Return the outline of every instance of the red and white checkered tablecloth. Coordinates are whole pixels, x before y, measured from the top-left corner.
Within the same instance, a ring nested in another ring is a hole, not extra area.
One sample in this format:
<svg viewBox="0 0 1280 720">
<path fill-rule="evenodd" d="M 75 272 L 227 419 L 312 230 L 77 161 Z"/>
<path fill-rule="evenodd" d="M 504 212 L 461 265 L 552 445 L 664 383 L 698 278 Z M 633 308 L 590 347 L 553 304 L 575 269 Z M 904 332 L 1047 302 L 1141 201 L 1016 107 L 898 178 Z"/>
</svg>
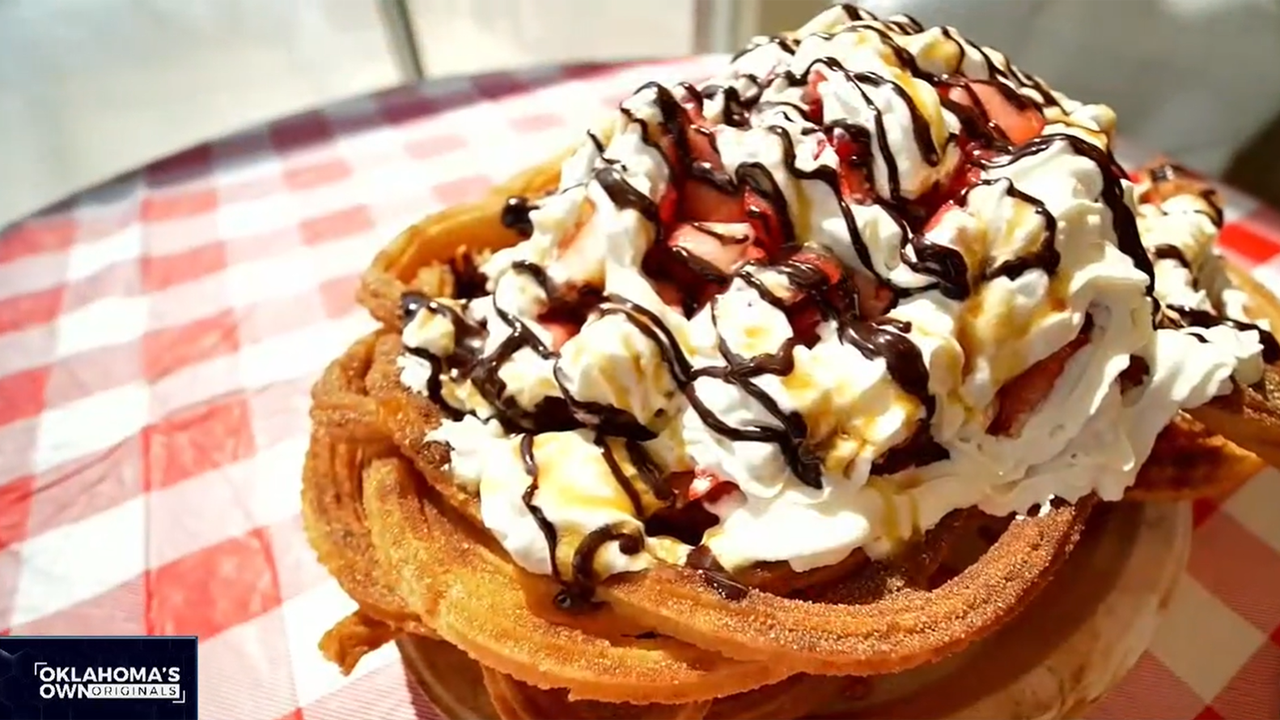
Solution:
<svg viewBox="0 0 1280 720">
<path fill-rule="evenodd" d="M 353 606 L 316 561 L 302 533 L 299 514 L 300 468 L 307 436 L 308 387 L 325 363 L 373 323 L 352 302 L 358 274 L 385 241 L 425 213 L 474 197 L 489 185 L 567 145 L 584 126 L 645 80 L 707 77 L 718 58 L 655 63 L 546 69 L 433 82 L 306 114 L 188 151 L 93 190 L 0 233 L 0 627 L 14 634 L 192 634 L 200 636 L 200 716 L 218 720 L 439 717 L 406 677 L 393 647 L 380 649 L 345 678 L 319 656 L 317 639 Z M 1197 505 L 1195 538 L 1187 575 L 1154 644 L 1123 683 L 1090 713 L 1093 718 L 1278 718 L 1280 707 L 1280 475 L 1271 470 L 1222 503 Z M 1231 255 L 1280 290 L 1280 216 L 1229 190 L 1228 224 L 1221 241 Z"/>
</svg>

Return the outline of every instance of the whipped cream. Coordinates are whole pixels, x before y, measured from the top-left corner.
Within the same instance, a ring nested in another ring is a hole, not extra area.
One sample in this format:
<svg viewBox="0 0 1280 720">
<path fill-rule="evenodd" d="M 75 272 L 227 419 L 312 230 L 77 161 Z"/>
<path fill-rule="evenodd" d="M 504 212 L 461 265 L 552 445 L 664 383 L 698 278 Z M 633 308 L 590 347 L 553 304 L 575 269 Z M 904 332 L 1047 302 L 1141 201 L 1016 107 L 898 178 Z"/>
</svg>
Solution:
<svg viewBox="0 0 1280 720">
<path fill-rule="evenodd" d="M 645 86 L 623 103 L 606 142 L 593 134 L 563 166 L 558 191 L 527 205 L 527 238 L 484 263 L 488 296 L 458 300 L 410 298 L 403 334 L 402 384 L 444 403 L 454 414 L 429 436 L 450 446 L 453 478 L 479 497 L 483 521 L 520 566 L 574 586 L 686 557 L 688 545 L 646 534 L 645 521 L 676 506 L 685 487 L 727 484 L 701 501 L 720 520 L 701 541 L 728 570 L 776 560 L 801 571 L 837 562 L 857 548 L 883 555 L 956 509 L 975 506 L 992 513 L 1024 512 L 1052 497 L 1118 499 L 1134 479 L 1159 432 L 1181 408 L 1195 407 L 1261 376 L 1264 327 L 1249 326 L 1242 295 L 1231 289 L 1212 247 L 1222 216 L 1211 196 L 1151 193 L 1152 177 L 1136 186 L 1119 173 L 1108 150 L 1115 117 L 1107 107 L 1074 102 L 948 28 L 925 29 L 905 16 L 879 21 L 863 11 L 836 7 L 788 37 L 758 40 L 704 88 Z M 833 260 L 858 289 L 858 308 L 817 312 L 802 335 L 795 315 L 822 263 Z M 811 264 L 737 254 L 762 245 L 765 226 L 777 227 Z M 772 211 L 725 220 L 725 185 L 761 196 Z M 666 275 L 652 264 L 667 243 L 695 275 Z M 695 298 L 696 287 L 727 256 L 714 297 Z M 1028 373 L 1055 361 L 1061 367 L 1046 386 L 1026 386 Z M 716 218 L 669 227 L 672 205 Z M 1120 382 L 1137 357 L 1148 367 L 1138 385 Z M 1195 322 L 1186 309 L 1240 322 Z M 1020 395 L 1034 396 L 1017 418 L 1007 418 Z M 719 165 L 700 154 L 714 146 Z"/>
</svg>

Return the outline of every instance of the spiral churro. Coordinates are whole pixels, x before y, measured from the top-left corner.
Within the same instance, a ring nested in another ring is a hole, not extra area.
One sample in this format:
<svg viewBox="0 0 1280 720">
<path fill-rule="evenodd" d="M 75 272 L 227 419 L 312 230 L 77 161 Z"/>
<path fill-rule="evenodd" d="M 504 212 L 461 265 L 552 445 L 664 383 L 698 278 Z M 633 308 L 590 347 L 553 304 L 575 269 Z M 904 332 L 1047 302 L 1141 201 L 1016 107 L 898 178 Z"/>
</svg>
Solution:
<svg viewBox="0 0 1280 720">
<path fill-rule="evenodd" d="M 1110 154 L 1111 110 L 1073 101 L 953 31 L 844 6 L 829 10 L 795 33 L 752 43 L 722 77 L 702 86 L 646 84 L 621 105 L 617 119 L 570 154 L 526 172 L 481 201 L 430 217 L 396 238 L 366 272 L 358 298 L 383 325 L 332 363 L 313 391 L 314 431 L 304 476 L 304 519 L 318 555 L 360 607 L 324 638 L 325 653 L 348 671 L 363 653 L 401 632 L 438 637 L 481 664 L 493 711 L 503 717 L 714 717 L 803 716 L 850 688 L 850 679 L 904 670 L 942 658 L 993 632 L 1026 605 L 1072 549 L 1096 502 L 1188 499 L 1236 485 L 1276 456 L 1276 344 L 1265 318 L 1235 286 L 1212 246 L 1223 219 L 1217 199 L 1197 178 L 1166 162 L 1128 176 Z M 938 574 L 949 548 L 984 516 L 1007 516 L 984 554 L 969 566 Z"/>
</svg>

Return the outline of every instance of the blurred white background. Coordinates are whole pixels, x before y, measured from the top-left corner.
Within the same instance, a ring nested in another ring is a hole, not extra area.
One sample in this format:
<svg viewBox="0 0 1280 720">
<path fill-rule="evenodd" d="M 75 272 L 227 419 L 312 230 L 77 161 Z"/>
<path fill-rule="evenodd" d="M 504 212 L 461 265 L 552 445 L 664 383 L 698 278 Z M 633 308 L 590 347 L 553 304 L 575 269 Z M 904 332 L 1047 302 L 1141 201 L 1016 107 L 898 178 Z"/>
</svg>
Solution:
<svg viewBox="0 0 1280 720">
<path fill-rule="evenodd" d="M 274 118 L 340 99 L 415 80 L 388 21 L 398 3 L 392 0 L 0 0 L 0 226 L 86 187 L 186 147 Z M 1120 112 L 1122 132 L 1147 146 L 1162 149 L 1207 172 L 1222 172 L 1234 152 L 1280 111 L 1280 2 L 1265 0 L 863 0 L 877 12 L 911 11 L 927 24 L 951 23 L 976 40 L 1007 50 L 1022 65 L 1079 98 L 1108 102 Z M 403 0 L 428 78 L 552 62 L 672 56 L 733 49 L 752 34 L 797 26 L 827 5 L 823 0 Z M 1280 185 L 1280 162 L 1268 164 Z"/>
<path fill-rule="evenodd" d="M 193 144 L 276 117 L 416 79 L 398 64 L 385 16 L 394 3 L 381 0 L 0 0 L 0 226 L 73 192 Z M 469 73 L 550 62 L 686 55 L 694 52 L 695 0 L 658 0 L 648 3 L 613 0 L 408 0 L 407 6 L 429 76 Z"/>
</svg>

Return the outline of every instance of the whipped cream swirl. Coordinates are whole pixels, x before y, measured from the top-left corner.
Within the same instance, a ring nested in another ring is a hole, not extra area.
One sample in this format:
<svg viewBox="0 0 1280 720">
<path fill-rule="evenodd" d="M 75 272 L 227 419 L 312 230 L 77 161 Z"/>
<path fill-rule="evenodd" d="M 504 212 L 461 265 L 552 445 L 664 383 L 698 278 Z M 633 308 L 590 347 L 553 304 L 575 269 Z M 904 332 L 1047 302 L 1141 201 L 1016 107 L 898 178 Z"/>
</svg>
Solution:
<svg viewBox="0 0 1280 720">
<path fill-rule="evenodd" d="M 570 603 L 610 574 L 711 556 L 716 571 L 780 561 L 799 571 L 836 563 L 857 549 L 881 556 L 959 508 L 1021 513 L 1051 498 L 1119 500 L 1173 415 L 1257 379 L 1275 344 L 1265 325 L 1251 322 L 1243 297 L 1231 289 L 1211 248 L 1222 220 L 1215 198 L 1197 189 L 1172 192 L 1174 167 L 1132 183 L 1111 156 L 1112 111 L 1073 101 L 949 28 L 925 28 L 906 16 L 880 20 L 856 8 L 836 6 L 789 36 L 758 40 L 735 58 L 725 75 L 701 87 L 646 85 L 624 102 L 607 134 L 592 135 L 562 167 L 560 186 L 545 198 L 511 200 L 503 220 L 524 238 L 481 265 L 487 295 L 451 299 L 405 295 L 401 380 L 435 399 L 450 417 L 430 437 L 449 445 L 453 478 L 478 495 L 483 521 L 521 567 L 560 579 Z M 697 505 L 715 516 L 700 537 L 678 539 L 655 529 Z"/>
</svg>

